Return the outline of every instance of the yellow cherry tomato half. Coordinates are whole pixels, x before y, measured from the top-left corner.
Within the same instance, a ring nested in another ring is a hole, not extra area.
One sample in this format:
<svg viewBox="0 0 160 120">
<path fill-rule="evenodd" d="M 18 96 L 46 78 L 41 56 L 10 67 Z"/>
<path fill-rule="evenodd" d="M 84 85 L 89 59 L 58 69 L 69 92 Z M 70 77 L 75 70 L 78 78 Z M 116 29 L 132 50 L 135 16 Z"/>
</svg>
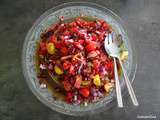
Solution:
<svg viewBox="0 0 160 120">
<path fill-rule="evenodd" d="M 47 46 L 47 50 L 49 54 L 54 54 L 55 52 L 55 47 L 54 43 L 48 43 Z"/>
<path fill-rule="evenodd" d="M 64 73 L 63 72 L 56 64 L 54 67 L 54 72 L 55 70 L 56 74 L 60 75 Z"/>
<path fill-rule="evenodd" d="M 101 85 L 100 76 L 98 74 L 93 77 L 93 82 L 96 86 L 100 86 Z"/>
</svg>

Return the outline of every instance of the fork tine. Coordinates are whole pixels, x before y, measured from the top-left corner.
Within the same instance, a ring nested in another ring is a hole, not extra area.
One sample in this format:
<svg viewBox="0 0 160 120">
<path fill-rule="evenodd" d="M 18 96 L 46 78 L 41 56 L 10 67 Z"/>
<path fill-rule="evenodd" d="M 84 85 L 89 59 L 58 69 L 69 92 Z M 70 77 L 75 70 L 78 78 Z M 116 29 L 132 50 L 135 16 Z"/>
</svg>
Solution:
<svg viewBox="0 0 160 120">
<path fill-rule="evenodd" d="M 112 37 L 112 42 L 113 44 L 114 40 L 113 32 L 111 33 Z"/>
<path fill-rule="evenodd" d="M 108 45 L 109 43 L 109 34 L 110 34 L 109 32 L 107 36 L 108 40 Z"/>
<path fill-rule="evenodd" d="M 108 37 L 107 35 L 108 39 L 108 44 L 112 43 L 112 33 L 108 33 Z"/>
</svg>

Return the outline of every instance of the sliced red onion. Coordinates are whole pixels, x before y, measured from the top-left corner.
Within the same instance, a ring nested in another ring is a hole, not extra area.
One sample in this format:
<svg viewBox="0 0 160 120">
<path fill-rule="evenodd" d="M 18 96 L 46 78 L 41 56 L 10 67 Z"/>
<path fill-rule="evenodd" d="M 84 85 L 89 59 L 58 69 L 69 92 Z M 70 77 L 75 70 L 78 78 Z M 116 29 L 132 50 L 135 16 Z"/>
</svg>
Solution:
<svg viewBox="0 0 160 120">
<path fill-rule="evenodd" d="M 52 62 L 54 60 L 50 59 L 49 58 L 49 62 Z"/>
<path fill-rule="evenodd" d="M 101 64 L 99 67 L 99 72 L 102 73 L 103 73 L 104 69 L 104 68 Z"/>
<path fill-rule="evenodd" d="M 48 69 L 51 70 L 53 69 L 53 65 L 51 64 L 49 64 Z"/>
<path fill-rule="evenodd" d="M 99 90 L 97 94 L 99 97 L 103 97 L 103 95 Z"/>
<path fill-rule="evenodd" d="M 76 100 L 74 104 L 77 105 L 79 105 L 81 102 L 81 100 Z"/>
<path fill-rule="evenodd" d="M 87 36 L 87 30 L 85 29 L 81 29 L 80 31 L 79 29 L 79 34 L 80 36 L 84 36 L 85 39 Z"/>
<path fill-rule="evenodd" d="M 101 33 L 101 32 L 97 30 L 95 31 L 99 36 Z"/>
<path fill-rule="evenodd" d="M 64 38 L 65 40 L 69 38 L 68 34 L 67 36 L 64 36 Z"/>
<path fill-rule="evenodd" d="M 40 68 L 43 70 L 47 69 L 45 68 L 47 67 L 43 64 L 40 64 Z"/>
<path fill-rule="evenodd" d="M 93 94 L 94 97 L 97 97 L 98 95 L 95 91 Z"/>
<path fill-rule="evenodd" d="M 106 75 L 107 73 L 107 72 L 104 66 L 100 65 L 99 67 L 99 71 L 101 75 Z"/>
<path fill-rule="evenodd" d="M 89 53 L 88 54 L 87 58 L 93 58 L 97 56 L 98 55 L 96 51 L 92 51 Z"/>
<path fill-rule="evenodd" d="M 92 87 L 90 90 L 91 94 L 94 95 L 92 94 L 96 93 L 96 89 Z"/>
</svg>

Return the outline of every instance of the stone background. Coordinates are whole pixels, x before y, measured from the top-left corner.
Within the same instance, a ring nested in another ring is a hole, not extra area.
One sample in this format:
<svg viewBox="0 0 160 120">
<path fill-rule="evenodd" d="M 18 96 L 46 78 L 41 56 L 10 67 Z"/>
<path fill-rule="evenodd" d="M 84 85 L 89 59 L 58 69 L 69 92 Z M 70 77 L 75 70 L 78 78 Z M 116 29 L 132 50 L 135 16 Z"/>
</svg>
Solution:
<svg viewBox="0 0 160 120">
<path fill-rule="evenodd" d="M 160 53 L 160 0 L 84 0 L 87 1 L 94 2 L 104 6 L 110 9 L 119 15 L 124 21 L 128 28 L 129 34 L 133 41 L 135 41 L 138 55 L 138 67 L 136 77 L 133 86 L 135 88 L 136 92 L 140 105 L 139 107 L 133 107 L 130 100 L 129 96 L 125 96 L 125 109 L 119 109 L 115 106 L 109 110 L 95 115 L 82 117 L 73 117 L 65 115 L 52 111 L 37 100 L 35 96 L 31 92 L 28 87 L 25 81 L 22 73 L 21 62 L 21 54 L 23 42 L 26 34 L 29 29 L 32 25 L 35 20 L 44 12 L 48 9 L 55 6 L 68 1 L 62 0 L 0 0 L 0 120 L 76 120 L 101 120 L 105 119 L 118 120 L 136 120 L 138 115 L 146 116 L 155 115 L 156 119 L 160 119 Z"/>
</svg>

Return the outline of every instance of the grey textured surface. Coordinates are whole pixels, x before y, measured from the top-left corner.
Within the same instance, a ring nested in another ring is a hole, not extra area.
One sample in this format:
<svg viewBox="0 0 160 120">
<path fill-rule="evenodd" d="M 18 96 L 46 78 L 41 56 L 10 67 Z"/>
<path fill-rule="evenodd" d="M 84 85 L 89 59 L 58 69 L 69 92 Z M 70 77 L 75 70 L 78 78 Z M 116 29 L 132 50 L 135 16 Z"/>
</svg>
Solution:
<svg viewBox="0 0 160 120">
<path fill-rule="evenodd" d="M 138 115 L 146 116 L 155 115 L 156 119 L 160 119 L 160 71 L 159 69 L 160 53 L 160 0 L 95 0 L 95 2 L 108 8 L 112 10 L 120 16 L 124 21 L 127 26 L 131 39 L 135 41 L 138 54 L 138 68 L 135 80 L 133 84 L 140 103 L 140 107 L 133 107 L 130 100 L 128 96 L 125 97 L 125 109 L 118 109 L 117 107 L 113 107 L 108 111 L 103 112 L 96 115 L 81 117 L 74 117 L 68 116 L 52 111 L 37 100 L 35 96 L 31 92 L 27 86 L 27 85 L 22 74 L 21 63 L 21 52 L 24 39 L 27 32 L 33 23 L 43 12 L 52 7 L 60 4 L 66 1 L 64 0 L 24 0 L 1 0 L 0 3 L 0 120 L 65 120 L 69 119 L 86 120 L 100 120 L 104 119 L 121 120 L 136 120 Z"/>
</svg>

